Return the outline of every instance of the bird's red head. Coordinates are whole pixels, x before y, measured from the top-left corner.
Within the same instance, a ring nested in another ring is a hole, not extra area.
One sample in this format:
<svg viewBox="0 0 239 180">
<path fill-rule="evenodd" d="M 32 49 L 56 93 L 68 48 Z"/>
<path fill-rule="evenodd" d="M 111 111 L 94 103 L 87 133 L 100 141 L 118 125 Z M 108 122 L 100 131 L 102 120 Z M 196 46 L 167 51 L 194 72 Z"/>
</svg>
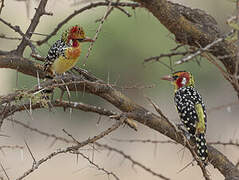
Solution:
<svg viewBox="0 0 239 180">
<path fill-rule="evenodd" d="M 179 71 L 175 72 L 171 75 L 165 76 L 160 79 L 165 80 L 171 81 L 174 85 L 175 87 L 175 91 L 176 90 L 182 87 L 187 86 L 194 86 L 194 80 L 192 74 L 190 72 L 182 71 Z"/>
<path fill-rule="evenodd" d="M 73 44 L 71 45 L 74 47 L 79 45 L 79 42 L 94 42 L 94 40 L 85 36 L 85 32 L 84 32 L 83 28 L 77 25 L 71 27 L 62 34 L 62 40 L 66 42 L 67 43 L 69 43 L 71 40 Z"/>
<path fill-rule="evenodd" d="M 68 41 L 72 40 L 83 39 L 85 38 L 85 34 L 83 28 L 77 25 L 72 27 L 71 27 L 68 32 Z"/>
</svg>

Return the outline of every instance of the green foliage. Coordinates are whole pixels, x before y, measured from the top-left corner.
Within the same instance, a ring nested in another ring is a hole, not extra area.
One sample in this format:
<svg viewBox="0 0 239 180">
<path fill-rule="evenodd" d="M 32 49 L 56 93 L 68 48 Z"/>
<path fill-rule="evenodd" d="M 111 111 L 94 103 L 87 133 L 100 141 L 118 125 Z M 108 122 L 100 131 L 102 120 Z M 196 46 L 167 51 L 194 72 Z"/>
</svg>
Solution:
<svg viewBox="0 0 239 180">
<path fill-rule="evenodd" d="M 25 102 L 25 101 L 29 101 L 30 100 L 32 105 L 36 104 L 40 104 L 42 107 L 47 108 L 49 103 L 49 99 L 48 94 L 44 94 L 40 92 L 34 93 L 30 93 L 25 89 L 20 89 L 22 90 L 17 90 L 14 92 L 18 93 L 18 94 L 15 99 L 15 103 L 17 104 L 21 104 Z"/>
</svg>

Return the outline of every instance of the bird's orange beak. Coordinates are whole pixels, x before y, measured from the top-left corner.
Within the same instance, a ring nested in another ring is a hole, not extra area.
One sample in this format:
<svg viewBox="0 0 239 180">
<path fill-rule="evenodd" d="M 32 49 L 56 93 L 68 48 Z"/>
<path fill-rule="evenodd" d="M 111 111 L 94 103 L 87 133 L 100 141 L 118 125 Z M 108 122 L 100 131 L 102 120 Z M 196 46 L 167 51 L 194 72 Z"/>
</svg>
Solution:
<svg viewBox="0 0 239 180">
<path fill-rule="evenodd" d="M 81 42 L 93 42 L 96 41 L 88 37 L 83 38 L 85 39 L 77 39 Z"/>
<path fill-rule="evenodd" d="M 172 76 L 168 75 L 161 77 L 162 80 L 173 81 L 174 80 Z"/>
</svg>

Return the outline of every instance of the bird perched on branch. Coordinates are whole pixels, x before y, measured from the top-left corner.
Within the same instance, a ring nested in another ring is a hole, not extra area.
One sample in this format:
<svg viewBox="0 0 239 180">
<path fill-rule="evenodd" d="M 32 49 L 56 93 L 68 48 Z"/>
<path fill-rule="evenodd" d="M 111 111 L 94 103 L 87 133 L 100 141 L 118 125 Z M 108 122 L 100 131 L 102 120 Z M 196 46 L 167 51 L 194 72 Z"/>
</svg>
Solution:
<svg viewBox="0 0 239 180">
<path fill-rule="evenodd" d="M 174 98 L 175 104 L 181 120 L 183 124 L 190 136 L 192 138 L 196 141 L 197 153 L 200 158 L 205 165 L 207 161 L 208 157 L 208 152 L 206 144 L 206 140 L 205 138 L 207 118 L 205 106 L 203 102 L 202 98 L 198 92 L 195 88 L 194 78 L 191 73 L 184 71 L 173 72 L 172 76 L 168 75 L 161 78 L 161 79 L 171 81 L 174 86 Z"/>
<path fill-rule="evenodd" d="M 94 40 L 89 38 L 85 36 L 85 33 L 82 27 L 76 25 L 71 27 L 64 32 L 63 33 L 61 39 L 55 42 L 51 47 L 48 52 L 48 54 L 45 60 L 44 66 L 44 70 L 52 75 L 61 74 L 69 70 L 74 67 L 77 62 L 78 58 L 79 57 L 81 52 L 80 43 L 83 42 L 94 42 Z"/>
</svg>

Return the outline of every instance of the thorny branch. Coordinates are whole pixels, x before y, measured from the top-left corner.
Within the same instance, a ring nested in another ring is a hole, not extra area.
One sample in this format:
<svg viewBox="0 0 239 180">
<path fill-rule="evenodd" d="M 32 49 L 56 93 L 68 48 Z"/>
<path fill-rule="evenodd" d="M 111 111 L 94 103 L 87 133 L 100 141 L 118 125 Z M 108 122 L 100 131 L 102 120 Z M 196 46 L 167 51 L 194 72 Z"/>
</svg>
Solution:
<svg viewBox="0 0 239 180">
<path fill-rule="evenodd" d="M 23 149 L 24 147 L 23 146 L 15 145 L 2 145 L 4 146 L 0 146 L 0 150 L 7 149 Z"/>
<path fill-rule="evenodd" d="M 184 57 L 174 63 L 177 65 L 179 65 L 183 63 L 187 62 L 192 59 L 199 55 L 200 55 L 204 52 L 209 50 L 210 48 L 223 41 L 227 38 L 231 36 L 234 32 L 234 30 L 232 30 L 232 31 L 222 37 L 221 37 L 217 39 L 211 43 L 205 46 L 206 47 L 198 48 L 200 49 L 196 51 L 196 52 L 189 55 L 184 56 Z"/>
<path fill-rule="evenodd" d="M 61 22 L 58 25 L 45 39 L 38 41 L 38 45 L 45 43 L 68 21 L 78 14 L 86 10 L 101 6 L 109 6 L 110 2 L 112 7 L 140 7 L 139 3 L 153 13 L 154 16 L 173 33 L 175 34 L 176 40 L 183 44 L 200 48 L 205 47 L 216 40 L 219 34 L 215 25 L 215 20 L 204 12 L 186 7 L 163 0 L 133 0 L 140 3 L 116 2 L 112 2 L 108 1 L 92 3 L 76 11 Z M 42 84 L 43 88 L 49 87 L 54 88 L 59 87 L 63 89 L 67 85 L 71 91 L 85 91 L 89 93 L 94 94 L 106 100 L 121 110 L 128 119 L 133 119 L 165 135 L 178 143 L 184 145 L 183 137 L 179 133 L 165 116 L 159 116 L 149 111 L 143 107 L 135 103 L 130 99 L 109 85 L 98 79 L 90 75 L 83 80 L 77 76 L 73 75 L 71 76 L 64 76 L 59 79 L 50 80 Z M 40 78 L 44 78 L 44 73 L 39 64 L 22 57 L 23 52 L 27 45 L 31 45 L 31 37 L 39 23 L 40 17 L 44 15 L 52 15 L 44 10 L 48 0 L 41 0 L 32 21 L 25 34 L 21 31 L 17 31 L 23 38 L 17 49 L 10 52 L 0 51 L 0 68 L 11 68 L 19 71 L 25 74 L 37 77 L 38 73 Z M 210 48 L 210 52 L 222 62 L 229 74 L 238 76 L 235 67 L 237 65 L 234 60 L 235 56 L 235 46 L 225 41 L 221 41 Z M 209 159 L 213 166 L 216 168 L 228 179 L 239 177 L 239 173 L 237 167 L 230 162 L 224 155 L 208 144 L 209 155 Z M 108 135 L 103 133 L 93 138 L 87 140 L 79 144 L 53 153 L 37 162 L 31 169 L 18 179 L 22 179 L 37 169 L 40 165 L 58 154 L 69 152 L 74 152 L 83 146 L 96 141 L 106 135 Z M 11 102 L 24 98 L 23 92 L 17 92 L 1 98 L 0 109 L 3 118 L 7 117 L 6 110 L 15 106 Z M 44 89 L 33 88 L 32 90 L 24 91 L 24 93 L 37 94 Z M 17 26 L 13 26 L 1 18 L 0 21 L 14 30 L 19 30 Z M 198 21 L 196 25 L 189 17 L 194 14 L 195 16 L 194 20 Z M 205 19 L 210 22 L 203 24 Z M 198 16 L 207 18 L 197 19 Z M 189 145 L 185 146 L 190 150 Z M 118 128 L 116 126 L 109 129 Z M 201 27 L 207 26 L 206 29 Z M 122 123 L 120 120 L 118 124 Z"/>
<path fill-rule="evenodd" d="M 2 10 L 5 5 L 4 4 L 4 0 L 1 0 L 0 12 L 0 16 L 2 11 Z"/>
<path fill-rule="evenodd" d="M 174 52 L 166 54 L 161 54 L 158 56 L 154 56 L 144 59 L 144 63 L 146 63 L 152 61 L 161 61 L 159 60 L 165 57 L 172 58 L 170 57 L 177 56 L 182 56 L 187 55 L 193 53 L 189 51 L 185 51 L 183 52 Z"/>
<path fill-rule="evenodd" d="M 209 180 L 211 179 L 203 163 L 198 157 L 194 149 L 191 145 L 190 143 L 186 138 L 185 136 L 186 144 L 188 147 L 188 148 L 192 155 L 195 161 L 196 161 L 200 168 L 202 172 L 205 179 L 205 180 Z"/>
<path fill-rule="evenodd" d="M 144 143 L 161 144 L 178 144 L 177 142 L 170 140 L 159 140 L 143 139 L 119 139 L 113 138 L 112 140 L 119 142 L 136 143 Z M 213 142 L 208 141 L 210 142 L 206 142 L 211 145 L 215 145 L 230 146 L 239 147 L 239 142 L 236 140 L 237 141 L 229 140 L 229 142 L 223 142 L 219 141 Z"/>
<path fill-rule="evenodd" d="M 36 12 L 32 20 L 31 19 L 31 23 L 28 28 L 23 39 L 19 45 L 18 46 L 16 50 L 17 54 L 21 56 L 22 56 L 25 49 L 28 43 L 28 39 L 30 40 L 32 36 L 32 32 L 34 32 L 36 28 L 39 23 L 40 19 L 43 15 L 54 15 L 50 13 L 47 13 L 45 9 L 45 8 L 48 1 L 49 0 L 41 0 L 38 7 L 37 6 Z"/>
<path fill-rule="evenodd" d="M 32 43 L 30 39 L 23 33 L 19 26 L 14 26 L 9 23 L 3 19 L 1 18 L 0 17 L 0 21 L 16 32 L 21 35 L 23 39 L 22 40 L 24 39 L 26 43 L 26 45 L 27 43 L 35 54 L 36 54 L 36 48 Z"/>
<path fill-rule="evenodd" d="M 85 159 L 91 164 L 95 167 L 100 171 L 104 171 L 103 172 L 108 175 L 108 178 L 111 174 L 116 180 L 121 180 L 119 178 L 115 173 L 107 171 L 107 170 L 104 169 L 106 168 L 101 167 L 95 163 L 91 160 L 89 160 L 91 159 L 82 153 L 78 152 L 77 151 L 77 155 L 80 155 Z"/>
<path fill-rule="evenodd" d="M 10 119 L 8 119 L 8 120 L 20 125 L 30 130 L 40 134 L 41 135 L 48 137 L 50 137 L 54 139 L 54 143 L 57 139 L 58 140 L 66 143 L 79 144 L 81 143 L 79 142 L 72 137 L 72 135 L 67 133 L 73 140 L 69 140 L 63 137 L 55 136 L 57 135 L 47 133 L 39 130 L 35 128 L 30 127 L 30 126 L 16 120 Z M 158 174 L 159 173 L 154 172 L 149 168 L 138 162 L 134 160 L 128 155 L 121 151 L 115 151 L 115 148 L 113 148 L 107 145 L 103 145 L 97 142 L 94 142 L 94 144 L 102 148 L 106 149 L 110 151 L 113 151 L 120 154 L 121 155 L 123 155 L 123 157 L 128 157 L 125 159 L 127 159 L 132 162 L 133 165 L 137 165 L 150 173 L 161 178 L 162 175 Z M 70 153 L 77 154 L 82 154 L 78 151 L 74 151 Z M 112 174 L 109 172 L 107 172 L 107 174 Z"/>
<path fill-rule="evenodd" d="M 76 145 L 68 147 L 64 149 L 60 149 L 52 153 L 45 157 L 34 163 L 32 168 L 26 171 L 23 175 L 16 179 L 16 180 L 20 180 L 26 177 L 33 172 L 39 168 L 39 166 L 58 155 L 62 154 L 69 153 L 76 151 L 83 147 L 92 143 L 94 143 L 98 140 L 102 138 L 112 132 L 118 128 L 122 125 L 122 121 L 118 121 L 118 122 L 113 125 L 113 126 L 102 132 L 98 135 L 97 135 L 92 138 L 90 138 Z"/>
<path fill-rule="evenodd" d="M 74 80 L 72 76 L 63 76 L 62 79 L 66 84 L 62 84 L 62 81 L 56 79 L 48 81 L 42 84 L 42 87 L 57 87 L 61 86 L 64 87 L 67 83 L 68 88 L 73 91 L 77 90 L 78 91 L 83 90 L 89 93 L 95 94 L 103 98 L 113 104 L 122 111 L 123 111 L 125 116 L 131 119 L 131 118 L 167 136 L 180 144 L 184 145 L 184 140 L 182 136 L 179 132 L 175 131 L 175 128 L 166 117 L 160 117 L 140 106 L 131 101 L 128 97 L 126 97 L 118 91 L 113 88 L 108 84 L 87 81 L 87 80 L 83 81 L 80 79 L 76 79 Z M 232 163 L 224 156 L 214 148 L 208 145 L 209 153 L 209 161 L 213 164 L 215 168 L 217 168 L 226 176 L 233 176 L 234 172 L 237 175 L 238 171 Z M 227 170 L 223 168 L 226 163 L 228 168 L 229 166 L 232 171 L 228 174 Z M 13 96 L 9 96 L 10 100 L 12 100 L 15 98 Z M 9 102 L 6 98 L 4 102 Z M 37 92 L 36 88 L 33 92 Z M 223 157 L 223 163 L 221 160 Z M 189 147 L 186 145 L 187 149 Z"/>
<path fill-rule="evenodd" d="M 3 34 L 0 34 L 0 38 L 4 39 L 13 40 L 22 40 L 22 38 L 14 37 L 9 37 Z"/>
<path fill-rule="evenodd" d="M 113 9 L 112 5 L 111 7 L 112 1 L 109 1 L 109 3 L 106 11 L 103 17 L 101 18 L 100 23 L 96 31 L 95 35 L 93 39 L 94 41 L 98 39 L 98 36 L 102 28 L 104 22 L 109 15 L 113 10 Z M 86 62 L 88 58 L 93 47 L 93 43 L 95 42 L 91 42 L 89 48 L 88 47 L 88 51 L 87 53 L 84 61 L 83 62 L 83 66 L 87 65 L 86 64 Z"/>
<path fill-rule="evenodd" d="M 111 147 L 108 145 L 104 144 L 100 144 L 96 142 L 95 145 L 99 146 L 99 147 L 107 149 L 107 150 L 115 152 L 119 154 L 131 162 L 132 162 L 133 165 L 136 165 L 140 167 L 151 174 L 155 176 L 165 180 L 169 180 L 170 179 L 160 174 L 155 172 L 149 168 L 142 164 L 137 161 L 136 162 L 133 158 L 126 154 L 122 151 L 118 149 Z"/>
<path fill-rule="evenodd" d="M 10 180 L 10 179 L 5 169 L 2 164 L 1 162 L 0 164 L 2 169 L 4 173 L 8 180 Z"/>
<path fill-rule="evenodd" d="M 165 0 L 150 0 L 152 1 L 144 0 L 131 0 L 139 3 L 154 15 L 169 31 L 175 35 L 176 41 L 184 45 L 187 45 L 194 48 L 199 48 L 194 57 L 199 54 L 203 52 L 202 49 L 210 45 L 209 52 L 218 59 L 224 66 L 226 70 L 230 77 L 233 77 L 233 81 L 229 81 L 234 88 L 237 93 L 238 97 L 239 97 L 238 79 L 234 76 L 238 77 L 239 72 L 237 72 L 238 68 L 238 64 L 236 59 L 237 49 L 238 49 L 236 44 L 229 41 L 223 41 L 224 37 L 220 31 L 214 18 L 209 15 L 205 12 L 199 9 L 194 9 L 175 3 Z M 192 57 L 190 55 L 185 57 L 185 59 L 189 59 Z"/>
<path fill-rule="evenodd" d="M 49 40 L 52 36 L 56 35 L 56 34 L 60 28 L 74 17 L 79 14 L 87 10 L 97 8 L 95 7 L 105 6 L 109 6 L 110 3 L 112 7 L 130 7 L 135 8 L 141 6 L 137 3 L 127 2 L 115 2 L 107 1 L 103 1 L 101 2 L 93 2 L 86 6 L 78 10 L 76 10 L 62 21 L 58 24 L 54 30 L 45 38 L 44 39 L 37 42 L 38 45 L 41 45 Z"/>
<path fill-rule="evenodd" d="M 39 134 L 48 138 L 53 138 L 53 143 L 52 143 L 53 145 L 56 141 L 60 141 L 66 143 L 74 143 L 76 142 L 67 139 L 63 137 L 57 136 L 55 134 L 51 134 L 40 130 L 38 128 L 34 128 L 26 124 L 21 122 L 21 121 L 16 120 L 12 118 L 7 118 L 9 119 L 5 119 L 7 120 L 18 125 L 23 127 L 33 132 L 35 132 Z"/>
</svg>

